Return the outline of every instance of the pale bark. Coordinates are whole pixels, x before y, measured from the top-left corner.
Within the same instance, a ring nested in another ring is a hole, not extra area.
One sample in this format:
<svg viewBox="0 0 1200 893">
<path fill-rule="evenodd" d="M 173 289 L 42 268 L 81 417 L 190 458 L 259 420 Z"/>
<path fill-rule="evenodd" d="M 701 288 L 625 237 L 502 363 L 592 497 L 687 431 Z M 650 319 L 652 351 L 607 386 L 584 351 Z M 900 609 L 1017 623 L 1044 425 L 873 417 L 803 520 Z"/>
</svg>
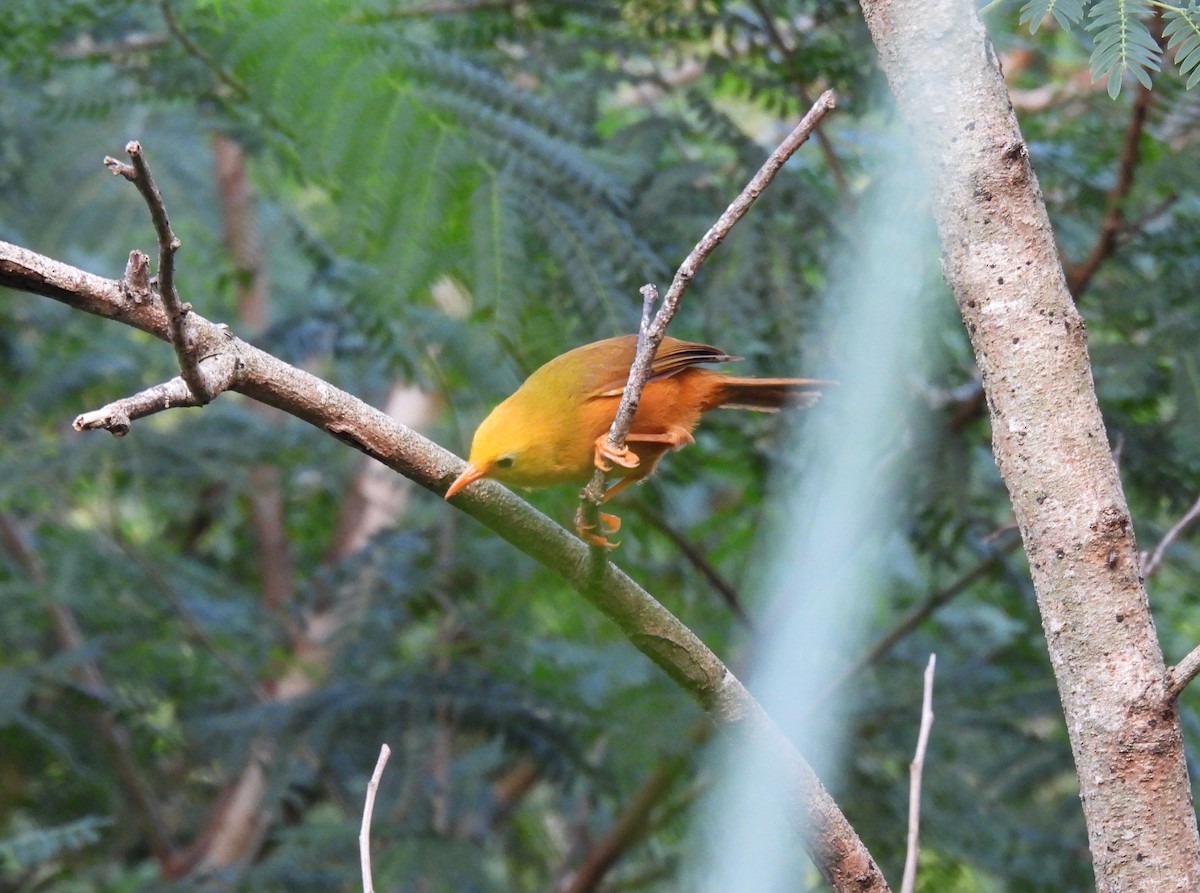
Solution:
<svg viewBox="0 0 1200 893">
<path fill-rule="evenodd" d="M 1200 890 L 1200 847 L 1184 757 L 1181 729 L 1142 583 L 1129 514 L 1095 396 L 1083 321 L 1070 298 L 1040 191 L 991 46 L 969 0 L 861 0 L 884 69 L 929 181 L 943 252 L 943 270 L 959 304 L 980 368 L 992 422 L 994 455 L 1009 491 L 1025 546 L 1076 763 L 1098 890 L 1164 893 Z"/>
</svg>

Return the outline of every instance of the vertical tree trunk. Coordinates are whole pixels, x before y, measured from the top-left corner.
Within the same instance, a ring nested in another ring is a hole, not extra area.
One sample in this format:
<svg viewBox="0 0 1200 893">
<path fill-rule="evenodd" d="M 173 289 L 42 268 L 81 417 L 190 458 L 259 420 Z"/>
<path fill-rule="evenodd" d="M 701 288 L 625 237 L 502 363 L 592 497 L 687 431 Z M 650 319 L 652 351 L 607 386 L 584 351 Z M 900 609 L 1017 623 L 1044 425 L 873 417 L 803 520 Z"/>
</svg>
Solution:
<svg viewBox="0 0 1200 893">
<path fill-rule="evenodd" d="M 992 423 L 994 455 L 1011 497 L 1028 557 L 1077 768 L 1099 891 L 1200 891 L 1200 851 L 1180 728 L 1142 582 L 1129 514 L 1095 396 L 1083 322 L 1070 298 L 1042 199 L 993 50 L 969 0 L 861 0 L 884 69 L 929 180 L 941 242 L 944 273 L 956 296 L 981 370 Z"/>
</svg>

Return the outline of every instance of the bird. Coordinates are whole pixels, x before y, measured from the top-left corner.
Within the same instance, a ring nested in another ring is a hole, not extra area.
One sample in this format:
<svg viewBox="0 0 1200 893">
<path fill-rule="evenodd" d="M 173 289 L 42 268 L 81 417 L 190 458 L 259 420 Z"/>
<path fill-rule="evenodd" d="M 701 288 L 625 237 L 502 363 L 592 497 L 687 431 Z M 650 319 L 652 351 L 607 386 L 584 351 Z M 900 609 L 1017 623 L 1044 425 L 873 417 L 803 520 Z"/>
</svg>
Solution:
<svg viewBox="0 0 1200 893">
<path fill-rule="evenodd" d="M 513 394 L 496 406 L 475 431 L 466 469 L 448 486 L 444 499 L 448 500 L 481 477 L 524 488 L 585 483 L 598 467 L 621 478 L 604 493 L 604 502 L 653 473 L 665 453 L 694 443 L 692 432 L 703 415 L 719 406 L 773 412 L 787 405 L 810 407 L 832 382 L 819 379 L 738 377 L 699 366 L 742 359 L 714 346 L 665 337 L 656 354 L 624 447 L 615 450 L 608 440 L 608 432 L 616 414 L 637 349 L 638 335 L 624 335 L 596 341 L 565 352 L 536 369 Z M 610 548 L 616 545 L 607 539 L 621 528 L 619 518 L 602 512 L 600 534 L 576 513 L 575 530 L 588 544 Z"/>
</svg>

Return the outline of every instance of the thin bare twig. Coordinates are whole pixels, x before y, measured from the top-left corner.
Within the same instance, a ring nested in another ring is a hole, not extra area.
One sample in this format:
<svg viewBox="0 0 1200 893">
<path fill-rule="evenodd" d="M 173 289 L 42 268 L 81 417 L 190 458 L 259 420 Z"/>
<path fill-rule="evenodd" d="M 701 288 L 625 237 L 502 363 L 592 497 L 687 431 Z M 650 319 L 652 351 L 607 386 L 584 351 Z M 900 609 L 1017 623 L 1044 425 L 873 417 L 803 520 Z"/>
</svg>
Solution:
<svg viewBox="0 0 1200 893">
<path fill-rule="evenodd" d="M 370 829 L 375 800 L 382 774 L 391 753 L 389 746 L 385 743 L 381 747 L 380 753 L 372 775 L 368 783 L 360 830 L 359 842 L 363 889 L 364 893 L 374 893 L 371 867 L 370 846 Z"/>
<path fill-rule="evenodd" d="M 1200 496 L 1188 510 L 1166 533 L 1155 548 L 1152 553 L 1142 552 L 1141 559 L 1141 574 L 1144 580 L 1149 579 L 1159 568 L 1169 547 L 1200 515 Z"/>
<path fill-rule="evenodd" d="M 687 736 L 690 748 L 662 759 L 641 784 L 625 808 L 613 823 L 606 834 L 591 845 L 575 871 L 555 885 L 555 893 L 590 893 L 598 889 L 613 865 L 636 844 L 645 838 L 652 827 L 652 814 L 676 784 L 692 761 L 694 750 L 704 744 L 711 736 L 713 729 L 712 723 L 706 718 L 693 725 Z"/>
<path fill-rule="evenodd" d="M 1173 702 L 1194 678 L 1200 674 L 1200 645 L 1198 645 L 1177 664 L 1168 670 L 1168 697 Z"/>
<path fill-rule="evenodd" d="M 176 18 L 171 3 L 164 0 L 159 6 L 169 33 L 180 43 L 184 50 L 204 65 L 222 85 L 228 89 L 240 100 L 251 100 L 253 97 L 248 87 L 216 62 L 217 61 L 185 32 Z M 279 126 L 279 122 L 264 109 L 257 110 L 265 121 L 275 128 L 287 132 Z"/>
<path fill-rule="evenodd" d="M 1087 288 L 1100 267 L 1114 252 L 1118 245 L 1118 238 L 1125 227 L 1124 205 L 1132 189 L 1140 153 L 1140 142 L 1154 98 L 1151 89 L 1139 84 L 1133 105 L 1132 114 L 1125 132 L 1116 179 L 1108 194 L 1104 216 L 1095 242 L 1087 257 L 1079 263 L 1067 266 L 1067 282 L 1070 293 L 1077 301 Z"/>
<path fill-rule="evenodd" d="M 939 591 L 930 595 L 890 629 L 864 654 L 835 677 L 815 700 L 816 705 L 822 704 L 852 678 L 868 666 L 876 662 L 940 608 L 967 590 L 972 584 L 1000 566 L 1004 555 L 1016 548 L 1021 540 L 1015 536 L 1006 546 L 997 549 L 973 568 L 966 572 Z"/>
<path fill-rule="evenodd" d="M 162 196 L 153 178 L 140 143 L 135 140 L 127 143 L 125 149 L 132 162 L 132 167 L 107 156 L 103 162 L 113 173 L 124 177 L 133 183 L 141 194 L 148 208 L 157 237 L 159 249 L 158 264 L 158 285 L 160 297 L 167 315 L 171 338 L 183 377 L 199 406 L 210 402 L 213 395 L 199 367 L 199 362 L 189 341 L 185 318 L 192 306 L 181 301 L 175 286 L 174 259 L 181 242 L 172 230 Z"/>
<path fill-rule="evenodd" d="M 918 740 L 913 761 L 910 765 L 910 790 L 906 857 L 900 893 L 913 893 L 915 886 L 919 847 L 920 797 L 922 776 L 928 740 L 934 717 L 932 706 L 933 680 L 937 655 L 931 654 L 924 675 L 924 685 L 921 717 Z"/>
<path fill-rule="evenodd" d="M 99 409 L 81 414 L 72 423 L 76 431 L 104 429 L 118 437 L 127 435 L 133 421 L 168 409 L 199 406 L 203 403 L 182 377 L 177 377 L 128 397 L 117 400 Z M 216 394 L 227 390 L 233 379 L 234 364 L 230 356 L 219 356 L 209 358 L 196 366 L 208 383 L 216 385 L 209 389 Z M 207 374 L 210 368 L 214 370 L 214 374 Z"/>
<path fill-rule="evenodd" d="M 751 4 L 754 8 L 763 24 L 769 39 L 787 63 L 794 68 L 796 57 L 796 47 L 785 39 L 777 24 L 770 8 L 764 0 L 751 0 Z M 815 133 L 815 137 L 825 159 L 826 165 L 843 200 L 852 202 L 853 196 L 842 163 L 830 139 L 823 130 L 818 129 Z M 793 81 L 793 87 L 801 103 L 811 106 L 812 101 L 808 92 L 800 81 Z"/>
<path fill-rule="evenodd" d="M 749 630 L 754 631 L 755 627 L 744 607 L 737 589 L 725 579 L 699 548 L 661 514 L 641 502 L 633 509 L 674 543 L 688 560 L 712 586 L 728 606 L 731 611 Z"/>
<path fill-rule="evenodd" d="M 806 141 L 826 115 L 837 104 L 834 90 L 826 90 L 797 126 L 773 152 L 739 195 L 719 217 L 680 265 L 658 311 L 651 321 L 644 303 L 643 324 L 639 331 L 638 348 L 615 416 L 608 435 L 608 443 L 618 451 L 623 446 L 646 383 L 649 378 L 654 357 L 679 306 L 684 293 L 702 265 L 773 179 L 792 154 Z M 583 513 L 589 523 L 594 523 L 604 494 L 605 472 L 598 470 L 581 494 Z M 648 285 L 641 290 L 647 303 L 651 292 L 657 295 L 657 290 Z M 604 549 L 592 548 L 593 556 L 604 554 Z"/>
</svg>

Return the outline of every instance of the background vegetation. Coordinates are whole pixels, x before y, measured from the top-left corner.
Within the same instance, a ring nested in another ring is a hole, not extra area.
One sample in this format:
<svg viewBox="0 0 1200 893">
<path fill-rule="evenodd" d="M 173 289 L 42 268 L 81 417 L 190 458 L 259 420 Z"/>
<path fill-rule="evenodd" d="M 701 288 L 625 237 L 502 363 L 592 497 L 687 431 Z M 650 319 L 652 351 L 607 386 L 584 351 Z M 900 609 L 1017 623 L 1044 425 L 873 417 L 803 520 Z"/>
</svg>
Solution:
<svg viewBox="0 0 1200 893">
<path fill-rule="evenodd" d="M 15 294 L 0 307 L 0 889 L 64 891 L 163 889 L 357 889 L 356 837 L 364 784 L 382 740 L 397 750 L 376 813 L 376 886 L 396 890 L 550 890 L 577 869 L 650 780 L 663 779 L 646 827 L 605 880 L 609 889 L 683 890 L 693 804 L 709 782 L 694 732 L 700 712 L 587 605 L 481 528 L 423 492 L 397 498 L 384 525 L 364 525 L 360 457 L 314 431 L 228 396 L 203 410 L 160 416 L 121 441 L 71 432 L 73 416 L 175 374 L 172 352 L 138 333 Z M 153 239 L 140 198 L 99 166 L 133 137 L 145 144 L 182 241 L 181 290 L 206 315 L 380 405 L 399 384 L 417 388 L 428 434 L 463 453 L 475 422 L 531 369 L 570 345 L 634 329 L 642 281 L 665 283 L 677 263 L 820 89 L 834 85 L 843 99 L 820 144 L 805 147 L 703 271 L 672 333 L 722 344 L 761 374 L 810 373 L 836 361 L 810 333 L 815 296 L 859 240 L 852 210 L 874 186 L 873 157 L 890 114 L 856 5 L 840 2 L 271 3 L 16 1 L 0 23 L 0 237 L 109 276 Z M 930 650 L 939 653 L 938 718 L 925 773 L 923 889 L 1085 891 L 1092 882 L 1066 733 L 964 333 L 948 298 L 908 383 L 929 416 L 891 447 L 918 475 L 888 555 L 893 577 L 870 640 L 933 600 L 930 615 L 848 680 L 851 749 L 835 795 L 890 877 L 898 877 L 921 669 Z M 1197 101 L 1166 73 L 1149 89 L 1130 79 L 1115 101 L 1088 74 L 1089 39 L 1049 21 L 1031 35 L 1012 6 L 988 14 L 1089 333 L 1096 378 L 1142 547 L 1151 549 L 1200 494 L 1200 269 L 1200 165 L 1196 160 Z M 770 500 L 768 468 L 783 444 L 777 422 L 731 414 L 709 420 L 692 447 L 627 499 L 620 562 L 735 666 L 753 661 L 756 642 L 712 584 L 719 575 L 761 620 L 753 593 Z M 1183 535 L 1151 578 L 1152 602 L 1168 661 L 1200 640 L 1191 593 L 1200 551 Z M 262 825 L 233 860 L 217 857 L 203 832 L 251 765 L 263 766 Z M 214 176 L 214 155 L 246 153 L 261 253 L 248 257 L 227 247 L 231 205 Z M 534 496 L 554 517 L 570 518 L 573 492 Z M 1183 694 L 1184 724 L 1197 739 L 1196 693 Z M 315 638 L 314 618 L 328 621 L 332 640 Z M 1147 34 L 1163 31 L 1147 7 Z"/>
</svg>

